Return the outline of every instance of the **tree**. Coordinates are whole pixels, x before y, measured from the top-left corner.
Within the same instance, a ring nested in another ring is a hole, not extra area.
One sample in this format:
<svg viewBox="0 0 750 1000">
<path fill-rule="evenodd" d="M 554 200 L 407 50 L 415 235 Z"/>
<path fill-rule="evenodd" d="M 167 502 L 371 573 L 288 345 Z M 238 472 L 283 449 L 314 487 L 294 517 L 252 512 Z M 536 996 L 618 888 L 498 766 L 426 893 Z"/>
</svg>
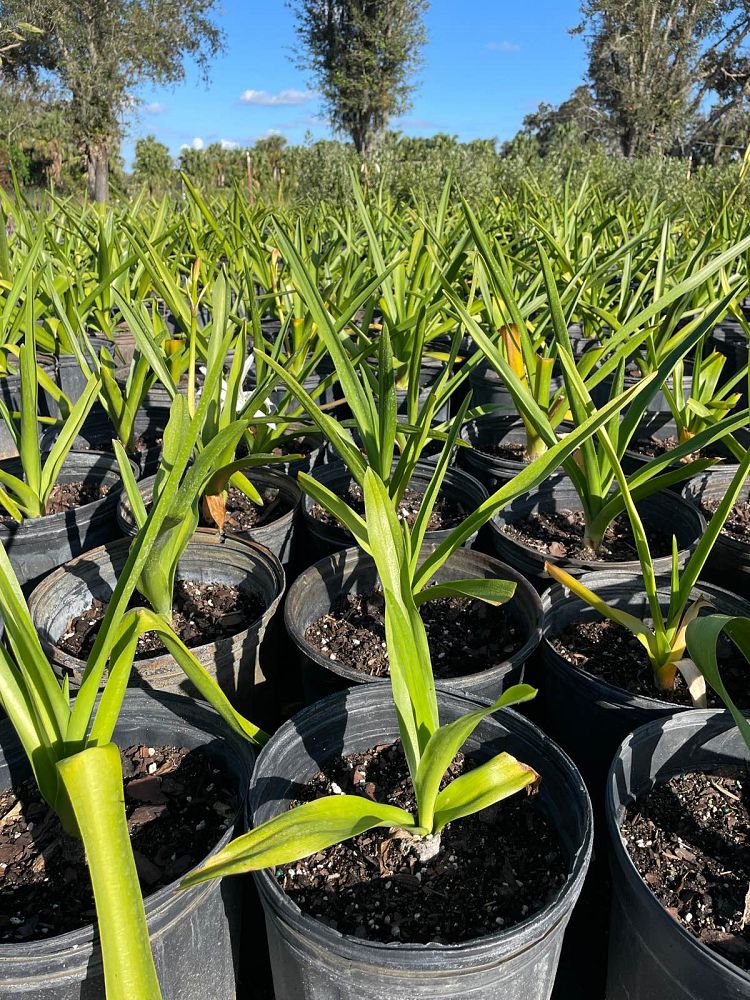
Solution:
<svg viewBox="0 0 750 1000">
<path fill-rule="evenodd" d="M 576 136 L 580 140 L 608 144 L 610 137 L 610 130 L 607 116 L 597 105 L 590 87 L 585 85 L 576 88 L 568 99 L 556 107 L 544 102 L 540 103 L 536 111 L 524 117 L 522 130 L 519 135 L 532 138 L 536 143 L 541 156 L 546 156 L 554 140 L 563 130 Z M 513 140 L 503 152 L 507 154 L 512 146 Z"/>
<path fill-rule="evenodd" d="M 179 82 L 184 76 L 184 60 L 192 57 L 206 72 L 209 60 L 222 48 L 223 35 L 212 19 L 217 0 L 81 0 L 0 0 L 0 23 L 30 22 L 42 31 L 24 40 L 14 52 L 14 62 L 34 78 L 52 73 L 70 99 L 70 120 L 86 162 L 90 195 L 99 202 L 108 198 L 110 156 L 120 140 L 123 116 L 136 103 L 135 90 L 145 82 L 165 84 Z"/>
<path fill-rule="evenodd" d="M 750 0 L 582 0 L 583 21 L 573 32 L 585 33 L 589 49 L 589 76 L 598 105 L 608 114 L 624 155 L 628 158 L 650 152 L 684 152 L 697 128 L 714 128 L 719 121 L 747 101 L 750 90 L 750 68 L 745 49 L 750 29 Z M 707 116 L 701 116 L 701 108 L 713 98 L 718 101 Z"/>
<path fill-rule="evenodd" d="M 422 17 L 428 6 L 428 0 L 288 0 L 297 18 L 297 33 L 304 50 L 296 60 L 300 67 L 311 71 L 323 99 L 330 122 L 336 131 L 351 138 L 358 153 L 368 157 L 391 118 L 404 112 L 409 106 L 414 86 L 413 75 L 420 61 L 420 49 L 427 38 Z"/>
<path fill-rule="evenodd" d="M 153 135 L 149 135 L 136 141 L 133 168 L 133 176 L 137 183 L 146 187 L 150 198 L 158 190 L 162 190 L 168 186 L 174 173 L 173 162 L 167 146 L 160 142 Z"/>
</svg>

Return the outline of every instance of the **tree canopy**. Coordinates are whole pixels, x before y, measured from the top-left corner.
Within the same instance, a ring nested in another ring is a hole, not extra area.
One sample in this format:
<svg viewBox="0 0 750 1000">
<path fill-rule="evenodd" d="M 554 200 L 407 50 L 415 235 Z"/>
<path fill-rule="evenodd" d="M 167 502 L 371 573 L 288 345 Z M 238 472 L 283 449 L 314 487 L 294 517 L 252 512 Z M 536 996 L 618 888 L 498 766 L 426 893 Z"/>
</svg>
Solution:
<svg viewBox="0 0 750 1000">
<path fill-rule="evenodd" d="M 297 18 L 297 34 L 301 44 L 296 60 L 298 66 L 310 70 L 324 101 L 329 120 L 336 131 L 350 137 L 357 151 L 368 157 L 391 118 L 407 110 L 414 87 L 414 74 L 420 62 L 420 50 L 426 39 L 423 15 L 428 6 L 428 0 L 288 0 Z"/>
</svg>

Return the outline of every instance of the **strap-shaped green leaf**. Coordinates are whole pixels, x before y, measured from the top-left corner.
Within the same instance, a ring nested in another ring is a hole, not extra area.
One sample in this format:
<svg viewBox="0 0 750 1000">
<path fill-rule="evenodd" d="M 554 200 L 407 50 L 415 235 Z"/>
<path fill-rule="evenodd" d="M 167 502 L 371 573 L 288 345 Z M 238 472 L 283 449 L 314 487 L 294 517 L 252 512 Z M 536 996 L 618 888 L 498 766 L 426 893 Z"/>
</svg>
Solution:
<svg viewBox="0 0 750 1000">
<path fill-rule="evenodd" d="M 447 823 L 476 813 L 528 787 L 537 785 L 541 778 L 536 771 L 507 753 L 503 752 L 476 768 L 456 778 L 438 794 L 435 805 L 434 824 L 434 833 L 438 833 Z"/>
<path fill-rule="evenodd" d="M 58 772 L 72 807 L 85 847 L 96 907 L 107 1000 L 162 1000 L 154 964 L 141 892 L 131 846 L 125 811 L 119 747 L 111 744 L 89 748 L 58 763 Z"/>
<path fill-rule="evenodd" d="M 492 605 L 501 605 L 508 602 L 516 592 L 516 583 L 512 581 L 488 578 L 477 578 L 475 579 L 449 580 L 424 589 L 415 595 L 415 601 L 418 607 L 429 601 L 452 596 L 463 596 L 477 599 Z"/>
<path fill-rule="evenodd" d="M 429 649 L 425 629 L 413 598 L 406 528 L 403 533 L 385 483 L 369 468 L 363 481 L 367 527 L 370 549 L 377 568 L 384 594 L 386 607 L 385 624 L 391 684 L 405 754 L 412 778 L 416 775 L 422 752 L 440 723 Z"/>
<path fill-rule="evenodd" d="M 366 551 L 370 551 L 369 531 L 366 522 L 348 504 L 310 474 L 299 472 L 298 477 L 298 482 L 305 492 L 319 504 L 353 535 L 358 544 Z"/>
<path fill-rule="evenodd" d="M 148 516 L 144 502 L 127 455 L 120 441 L 113 439 L 113 446 L 125 492 L 132 511 L 134 520 L 138 529 L 142 528 Z"/>
<path fill-rule="evenodd" d="M 51 492 L 56 484 L 60 470 L 76 439 L 98 395 L 101 381 L 97 375 L 91 375 L 83 392 L 73 407 L 60 432 L 42 468 L 41 489 L 40 495 L 45 507 Z"/>
<path fill-rule="evenodd" d="M 300 401 L 311 418 L 334 447 L 357 482 L 361 484 L 366 468 L 366 464 L 359 450 L 354 443 L 349 433 L 344 430 L 338 421 L 326 414 L 322 410 L 300 383 L 274 359 L 263 352 L 256 351 L 256 357 L 262 358 L 293 392 L 295 397 Z"/>
<path fill-rule="evenodd" d="M 722 680 L 718 665 L 717 649 L 720 635 L 723 631 L 734 643 L 745 658 L 750 670 L 750 618 L 719 615 L 711 615 L 694 619 L 688 624 L 686 634 L 687 647 L 691 657 L 707 681 L 731 713 L 750 751 L 750 724 L 731 698 Z"/>
<path fill-rule="evenodd" d="M 454 758 L 476 727 L 489 715 L 505 707 L 529 701 L 536 696 L 537 690 L 526 684 L 511 686 L 491 705 L 474 710 L 454 721 L 441 726 L 435 731 L 424 749 L 414 782 L 420 825 L 434 833 L 434 815 L 440 784 L 444 775 Z"/>
<path fill-rule="evenodd" d="M 319 852 L 376 827 L 400 828 L 419 834 L 413 815 L 397 807 L 373 802 L 363 797 L 351 795 L 334 795 L 303 804 L 269 820 L 233 841 L 209 860 L 204 866 L 187 875 L 181 882 L 181 888 L 187 888 L 211 879 L 290 863 Z"/>
</svg>

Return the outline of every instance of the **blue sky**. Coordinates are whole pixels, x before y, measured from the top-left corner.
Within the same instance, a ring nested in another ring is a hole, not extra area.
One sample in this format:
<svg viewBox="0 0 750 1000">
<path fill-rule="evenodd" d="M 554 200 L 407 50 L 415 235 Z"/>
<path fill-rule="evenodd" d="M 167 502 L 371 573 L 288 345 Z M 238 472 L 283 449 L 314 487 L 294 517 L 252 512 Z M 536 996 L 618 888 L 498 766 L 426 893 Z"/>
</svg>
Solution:
<svg viewBox="0 0 750 1000">
<path fill-rule="evenodd" d="M 578 0 L 531 0 L 525 4 L 509 0 L 433 0 L 425 21 L 429 37 L 411 111 L 393 126 L 412 136 L 446 132 L 466 140 L 479 137 L 511 138 L 525 116 L 543 100 L 555 104 L 565 99 L 585 75 L 585 54 L 582 40 L 567 33 L 578 22 Z M 316 138 L 330 136 L 311 80 L 290 59 L 295 42 L 293 15 L 282 0 L 225 0 L 218 18 L 227 35 L 226 51 L 212 65 L 208 86 L 193 65 L 188 66 L 186 80 L 176 88 L 148 88 L 142 92 L 143 105 L 131 123 L 123 151 L 130 164 L 135 138 L 153 133 L 177 155 L 183 144 L 205 145 L 217 141 L 245 145 L 274 132 L 282 132 L 291 143 L 302 142 L 308 130 Z"/>
</svg>

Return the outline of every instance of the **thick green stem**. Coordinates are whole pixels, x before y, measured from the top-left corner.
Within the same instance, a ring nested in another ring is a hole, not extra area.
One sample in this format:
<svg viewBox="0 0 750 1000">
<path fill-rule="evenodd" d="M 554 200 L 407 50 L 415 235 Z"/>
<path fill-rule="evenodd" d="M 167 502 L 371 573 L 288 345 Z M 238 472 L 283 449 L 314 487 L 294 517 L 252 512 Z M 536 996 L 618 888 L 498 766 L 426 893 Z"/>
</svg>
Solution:
<svg viewBox="0 0 750 1000">
<path fill-rule="evenodd" d="M 130 841 L 124 805 L 124 795 L 119 749 L 111 743 L 100 747 L 91 747 L 58 763 L 57 768 L 73 809 L 86 852 L 96 907 L 104 969 L 107 1000 L 162 1000 L 150 945 L 144 907 Z"/>
</svg>

